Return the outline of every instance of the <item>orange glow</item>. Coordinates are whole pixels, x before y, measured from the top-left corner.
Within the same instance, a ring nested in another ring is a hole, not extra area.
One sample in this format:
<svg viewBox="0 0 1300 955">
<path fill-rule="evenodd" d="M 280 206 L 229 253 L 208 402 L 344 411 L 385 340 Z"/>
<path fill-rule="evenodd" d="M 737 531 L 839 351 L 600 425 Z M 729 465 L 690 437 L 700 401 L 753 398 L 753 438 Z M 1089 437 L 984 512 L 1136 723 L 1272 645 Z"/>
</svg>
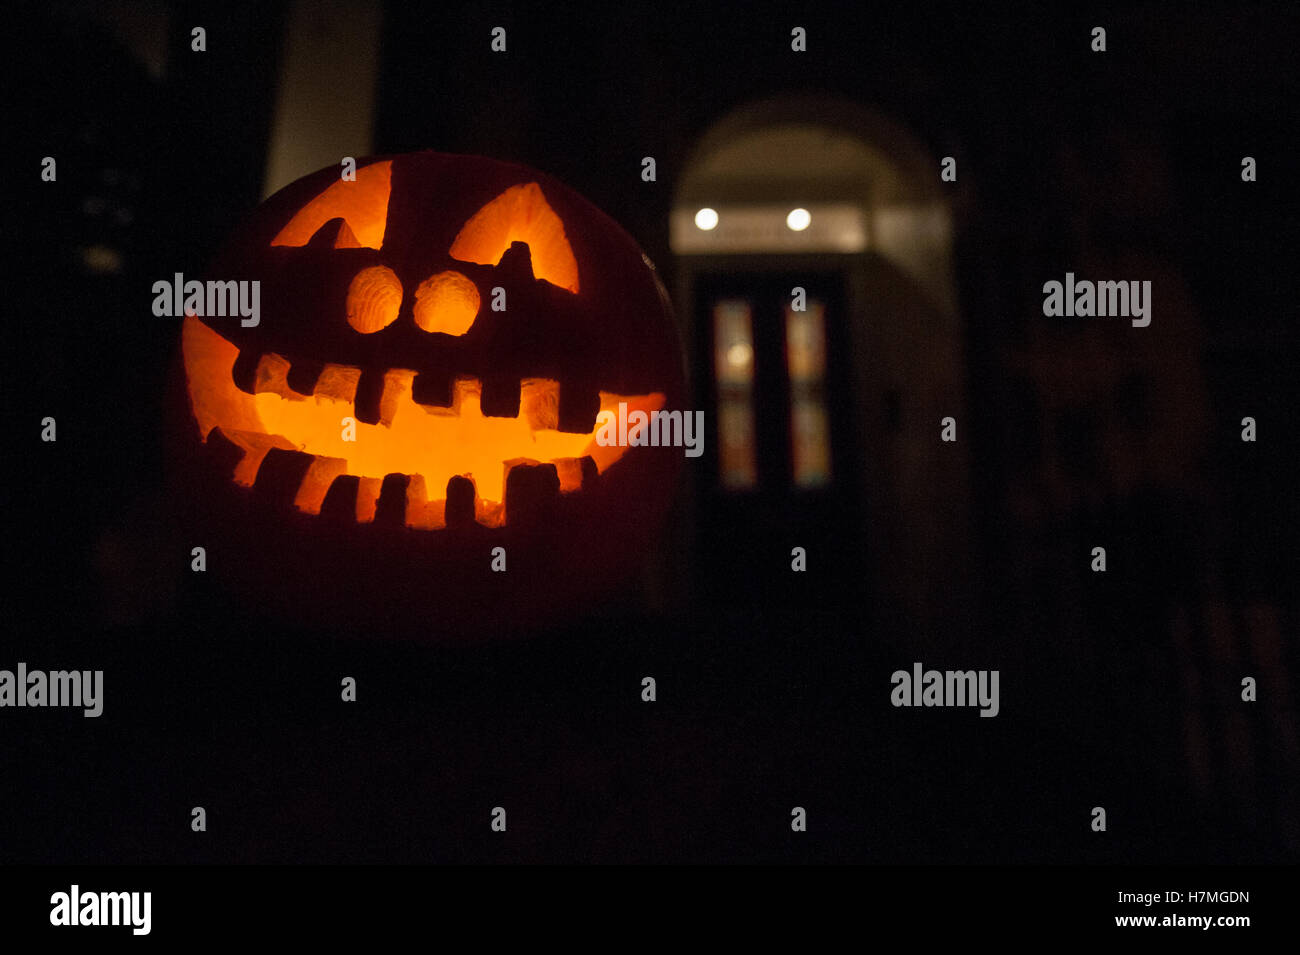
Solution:
<svg viewBox="0 0 1300 955">
<path fill-rule="evenodd" d="M 183 329 L 183 353 L 192 407 L 204 440 L 218 426 L 246 452 L 234 475 L 236 482 L 249 486 L 270 447 L 294 448 L 316 456 L 294 500 L 299 510 L 317 514 L 330 483 L 342 473 L 361 476 L 356 512 L 359 522 L 373 521 L 383 477 L 393 473 L 411 475 L 406 522 L 411 527 L 442 527 L 446 482 L 455 475 L 469 476 L 476 486 L 476 519 L 490 527 L 504 522 L 504 488 L 508 461 L 555 462 L 564 493 L 579 489 L 581 481 L 581 457 L 590 455 L 601 473 L 621 457 L 627 448 L 599 446 L 595 440 L 596 428 L 584 435 L 556 431 L 560 383 L 532 378 L 521 381 L 521 411 L 516 418 L 482 416 L 480 407 L 481 384 L 474 378 L 456 380 L 454 401 L 450 409 L 415 404 L 410 387 L 416 372 L 397 368 L 386 372 L 380 424 L 355 423 L 355 441 L 343 441 L 343 417 L 354 417 L 353 400 L 360 370 L 343 366 L 327 366 L 315 394 L 301 397 L 289 389 L 285 379 L 290 363 L 276 355 L 265 356 L 257 368 L 255 396 L 240 391 L 232 381 L 232 368 L 239 350 L 196 318 L 187 315 Z M 663 407 L 664 395 L 624 396 L 600 391 L 600 410 L 616 413 L 620 402 L 648 414 Z"/>
<path fill-rule="evenodd" d="M 455 271 L 445 271 L 426 279 L 416 290 L 413 310 L 415 323 L 426 332 L 438 332 L 457 336 L 465 334 L 473 323 L 480 307 L 480 297 L 476 286 L 464 275 Z"/>
<path fill-rule="evenodd" d="M 355 181 L 337 181 L 302 208 L 271 242 L 272 246 L 304 247 L 323 225 L 334 218 L 344 218 L 346 227 L 335 241 L 334 248 L 366 247 L 377 250 L 381 248 L 386 226 L 387 209 L 391 188 L 391 160 L 372 164 L 357 171 Z"/>
<path fill-rule="evenodd" d="M 534 182 L 511 187 L 481 208 L 461 229 L 451 247 L 450 256 L 461 261 L 494 266 L 515 240 L 529 244 L 534 276 L 575 293 L 579 291 L 578 267 L 561 220 L 548 204 L 539 185 Z"/>
<path fill-rule="evenodd" d="M 354 329 L 364 334 L 378 332 L 393 322 L 399 314 L 402 300 L 402 287 L 399 279 L 392 270 L 384 266 L 374 266 L 362 270 L 354 277 L 349 287 L 346 304 L 347 320 Z"/>
</svg>

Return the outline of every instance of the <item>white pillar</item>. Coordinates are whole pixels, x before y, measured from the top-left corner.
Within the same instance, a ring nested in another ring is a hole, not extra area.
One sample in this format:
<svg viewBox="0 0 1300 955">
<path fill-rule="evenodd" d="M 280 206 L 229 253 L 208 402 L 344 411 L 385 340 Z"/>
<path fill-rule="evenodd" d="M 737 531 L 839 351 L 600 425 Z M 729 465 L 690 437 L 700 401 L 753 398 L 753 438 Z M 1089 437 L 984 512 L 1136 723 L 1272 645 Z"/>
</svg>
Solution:
<svg viewBox="0 0 1300 955">
<path fill-rule="evenodd" d="M 376 0 L 293 0 L 286 16 L 283 60 L 277 91 L 263 185 L 263 199 L 304 175 L 331 164 L 339 164 L 344 156 L 362 157 L 373 152 L 374 119 L 382 22 L 381 4 Z"/>
</svg>

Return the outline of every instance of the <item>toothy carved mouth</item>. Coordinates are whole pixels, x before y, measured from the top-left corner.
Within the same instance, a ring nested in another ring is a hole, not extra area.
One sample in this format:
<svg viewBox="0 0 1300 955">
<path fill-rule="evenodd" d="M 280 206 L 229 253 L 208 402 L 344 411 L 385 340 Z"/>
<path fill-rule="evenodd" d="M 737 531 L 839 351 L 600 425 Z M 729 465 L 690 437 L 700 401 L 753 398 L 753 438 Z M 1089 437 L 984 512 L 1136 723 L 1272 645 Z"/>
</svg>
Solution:
<svg viewBox="0 0 1300 955">
<path fill-rule="evenodd" d="M 277 480 L 291 491 L 295 508 L 319 514 L 327 499 L 356 483 L 356 520 L 374 520 L 384 499 L 392 500 L 405 481 L 404 525 L 429 529 L 446 526 L 448 485 L 455 477 L 473 481 L 473 518 L 488 526 L 501 526 L 515 507 L 507 501 L 507 486 L 523 488 L 527 482 L 507 476 L 518 465 L 554 465 L 558 494 L 579 491 L 621 457 L 626 448 L 595 443 L 596 411 L 617 409 L 619 402 L 649 412 L 663 408 L 664 394 L 625 396 L 600 391 L 589 434 L 558 431 L 562 384 L 542 378 L 519 381 L 517 411 L 511 416 L 486 414 L 483 407 L 490 397 L 476 378 L 453 378 L 448 404 L 425 403 L 417 372 L 396 367 L 379 374 L 373 407 L 363 407 L 366 374 L 354 366 L 298 364 L 311 372 L 310 393 L 303 393 L 307 374 L 295 379 L 293 362 L 275 353 L 244 360 L 235 346 L 197 319 L 185 317 L 183 345 L 192 408 L 205 441 L 215 429 L 241 453 L 233 468 L 234 481 L 247 487 Z M 548 480 L 542 473 L 537 486 L 520 495 L 547 494 Z M 252 394 L 235 386 L 236 375 L 251 378 Z M 284 454 L 296 454 L 291 468 Z M 465 486 L 451 495 L 459 500 Z"/>
<path fill-rule="evenodd" d="M 550 429 L 575 434 L 591 434 L 602 402 L 598 390 L 560 389 L 558 381 L 539 377 L 511 379 L 499 376 L 486 383 L 474 376 L 399 367 L 382 370 L 364 370 L 356 366 L 285 356 L 276 352 L 259 352 L 247 348 L 239 352 L 232 369 L 231 380 L 242 391 L 250 395 L 274 393 L 290 401 L 321 397 L 352 402 L 355 420 L 366 423 L 390 425 L 395 401 L 400 393 L 410 392 L 411 399 L 431 413 L 459 408 L 466 382 L 473 381 L 483 417 L 511 418 L 527 413 L 534 430 Z"/>
</svg>

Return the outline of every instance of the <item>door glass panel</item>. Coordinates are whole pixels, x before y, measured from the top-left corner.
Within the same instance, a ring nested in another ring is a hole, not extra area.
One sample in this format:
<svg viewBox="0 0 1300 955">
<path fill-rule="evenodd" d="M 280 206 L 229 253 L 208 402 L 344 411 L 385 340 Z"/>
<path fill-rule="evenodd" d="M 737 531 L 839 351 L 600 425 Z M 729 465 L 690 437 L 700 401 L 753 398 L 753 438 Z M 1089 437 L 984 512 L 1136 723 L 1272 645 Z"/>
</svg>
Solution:
<svg viewBox="0 0 1300 955">
<path fill-rule="evenodd" d="M 718 391 L 719 477 L 723 486 L 730 489 L 754 488 L 757 482 L 756 446 L 753 399 L 754 375 L 754 354 L 752 310 L 749 303 L 741 300 L 724 300 L 716 303 L 713 310 L 714 340 L 714 370 Z"/>
<path fill-rule="evenodd" d="M 786 353 L 787 371 L 790 385 L 792 478 L 796 486 L 802 488 L 824 487 L 831 479 L 830 439 L 825 387 L 826 345 L 824 303 L 809 300 L 805 311 L 796 311 L 788 304 L 785 309 Z"/>
</svg>

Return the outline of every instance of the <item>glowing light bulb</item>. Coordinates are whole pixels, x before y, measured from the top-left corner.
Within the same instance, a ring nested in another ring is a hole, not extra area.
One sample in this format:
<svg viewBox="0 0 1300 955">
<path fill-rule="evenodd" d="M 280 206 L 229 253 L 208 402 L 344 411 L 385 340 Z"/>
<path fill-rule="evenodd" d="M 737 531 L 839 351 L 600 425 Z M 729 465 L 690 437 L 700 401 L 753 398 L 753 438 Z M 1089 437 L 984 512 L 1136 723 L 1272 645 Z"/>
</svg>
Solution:
<svg viewBox="0 0 1300 955">
<path fill-rule="evenodd" d="M 790 211 L 785 222 L 790 230 L 798 232 L 807 229 L 811 222 L 811 215 L 808 210 L 801 208 L 797 208 Z"/>
<path fill-rule="evenodd" d="M 695 223 L 698 228 L 704 231 L 708 231 L 713 229 L 717 226 L 719 219 L 717 212 L 714 209 L 705 207 L 698 210 L 695 216 Z"/>
</svg>

